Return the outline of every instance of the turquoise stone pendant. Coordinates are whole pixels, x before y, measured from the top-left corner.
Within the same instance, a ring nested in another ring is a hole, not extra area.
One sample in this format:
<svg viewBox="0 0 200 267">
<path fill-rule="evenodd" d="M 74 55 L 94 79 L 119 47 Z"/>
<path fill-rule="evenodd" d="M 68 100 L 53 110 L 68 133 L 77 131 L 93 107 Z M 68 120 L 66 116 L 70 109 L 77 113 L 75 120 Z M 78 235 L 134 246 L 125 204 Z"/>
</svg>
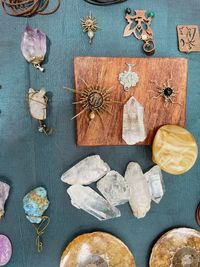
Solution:
<svg viewBox="0 0 200 267">
<path fill-rule="evenodd" d="M 44 212 L 48 209 L 49 205 L 49 201 L 47 197 L 47 192 L 45 188 L 41 187 L 38 187 L 28 193 L 23 199 L 23 206 L 26 216 L 27 219 L 33 224 L 36 231 L 37 236 L 36 241 L 38 252 L 42 252 L 43 244 L 40 238 L 44 233 L 44 231 L 47 227 L 50 221 L 50 218 L 46 216 L 43 216 Z"/>
</svg>

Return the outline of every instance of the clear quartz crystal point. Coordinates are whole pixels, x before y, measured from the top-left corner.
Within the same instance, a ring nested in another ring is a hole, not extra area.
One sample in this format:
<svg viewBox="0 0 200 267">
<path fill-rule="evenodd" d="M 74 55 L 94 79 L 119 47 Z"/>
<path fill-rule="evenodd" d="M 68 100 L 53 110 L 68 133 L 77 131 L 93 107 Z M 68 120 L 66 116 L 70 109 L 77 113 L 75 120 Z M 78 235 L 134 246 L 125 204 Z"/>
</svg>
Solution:
<svg viewBox="0 0 200 267">
<path fill-rule="evenodd" d="M 27 26 L 24 31 L 22 36 L 21 49 L 23 55 L 27 61 L 33 65 L 33 66 L 41 71 L 44 71 L 40 64 L 43 62 L 46 54 L 47 49 L 46 45 L 47 41 L 46 40 L 46 36 L 43 32 L 38 29 L 34 29 L 29 26 Z"/>
<path fill-rule="evenodd" d="M 110 203 L 92 189 L 89 187 L 85 187 L 81 185 L 72 185 L 72 186 L 68 188 L 67 192 L 70 196 L 72 205 L 79 209 L 81 209 L 87 212 L 93 216 L 100 220 L 106 220 L 118 217 L 122 216 L 121 215 L 120 211 L 116 208 L 110 205 Z"/>
<path fill-rule="evenodd" d="M 110 171 L 110 168 L 107 163 L 106 163 L 101 159 L 99 155 L 93 155 L 95 156 L 90 156 L 82 160 L 67 171 L 61 176 L 61 180 L 65 183 L 67 183 L 71 185 L 75 184 L 88 185 L 91 183 L 98 181 L 100 179 Z"/>
<path fill-rule="evenodd" d="M 130 188 L 130 198 L 129 203 L 132 209 L 134 216 L 138 218 L 138 219 L 141 218 L 145 217 L 151 206 L 151 197 L 148 184 L 143 173 L 139 164 L 134 162 L 132 162 L 128 164 L 125 174 L 125 179 L 127 182 Z"/>
<path fill-rule="evenodd" d="M 123 124 L 122 137 L 125 142 L 129 145 L 133 145 L 137 143 L 145 140 L 147 136 L 146 134 L 144 122 L 144 107 L 133 97 L 132 96 L 124 106 L 123 115 Z"/>
<path fill-rule="evenodd" d="M 147 172 L 145 173 L 145 177 L 149 185 L 149 187 L 151 195 L 152 200 L 156 203 L 159 204 L 159 203 L 164 195 L 165 191 L 164 183 L 161 169 L 160 168 L 158 165 L 156 165 Z"/>
<path fill-rule="evenodd" d="M 10 190 L 10 186 L 9 185 L 5 183 L 0 181 L 0 220 L 3 217 L 5 212 L 4 207 L 7 199 L 9 195 Z"/>
<path fill-rule="evenodd" d="M 125 180 L 123 176 L 121 176 L 118 172 L 114 171 L 110 171 L 107 175 L 102 178 L 97 184 L 97 187 L 98 189 L 101 193 L 108 201 L 111 205 L 115 206 L 123 204 L 129 201 L 130 192 L 129 189 L 128 185 Z"/>
</svg>

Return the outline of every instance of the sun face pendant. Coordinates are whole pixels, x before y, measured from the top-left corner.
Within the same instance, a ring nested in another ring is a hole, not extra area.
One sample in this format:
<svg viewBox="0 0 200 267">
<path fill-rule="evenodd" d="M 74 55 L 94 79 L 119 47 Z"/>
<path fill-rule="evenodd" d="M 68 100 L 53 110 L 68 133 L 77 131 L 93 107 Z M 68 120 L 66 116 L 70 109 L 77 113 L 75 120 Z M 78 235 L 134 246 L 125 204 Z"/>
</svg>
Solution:
<svg viewBox="0 0 200 267">
<path fill-rule="evenodd" d="M 83 31 L 83 32 L 87 32 L 88 37 L 89 39 L 89 43 L 91 44 L 94 37 L 94 33 L 98 30 L 97 21 L 96 23 L 96 18 L 92 16 L 91 12 L 90 15 L 85 17 L 82 19 L 81 20 L 81 24 Z"/>
<path fill-rule="evenodd" d="M 84 83 L 85 87 L 82 91 L 78 90 L 67 88 L 69 90 L 80 95 L 80 100 L 72 104 L 79 104 L 82 106 L 82 110 L 71 119 L 73 119 L 79 116 L 83 113 L 85 112 L 89 112 L 89 119 L 93 121 L 96 117 L 97 114 L 101 120 L 103 124 L 102 113 L 106 112 L 112 115 L 112 114 L 109 109 L 112 103 L 113 104 L 114 103 L 119 104 L 120 102 L 111 99 L 111 88 L 107 89 L 102 87 L 98 85 L 91 86 L 87 84 L 84 80 L 82 80 Z"/>
<path fill-rule="evenodd" d="M 135 87 L 139 81 L 139 77 L 137 73 L 133 72 L 132 73 L 132 68 L 136 65 L 134 64 L 127 64 L 128 68 L 128 70 L 123 72 L 119 74 L 119 78 L 120 84 L 122 84 L 124 88 L 125 91 L 128 91 L 132 88 L 130 87 Z"/>
</svg>

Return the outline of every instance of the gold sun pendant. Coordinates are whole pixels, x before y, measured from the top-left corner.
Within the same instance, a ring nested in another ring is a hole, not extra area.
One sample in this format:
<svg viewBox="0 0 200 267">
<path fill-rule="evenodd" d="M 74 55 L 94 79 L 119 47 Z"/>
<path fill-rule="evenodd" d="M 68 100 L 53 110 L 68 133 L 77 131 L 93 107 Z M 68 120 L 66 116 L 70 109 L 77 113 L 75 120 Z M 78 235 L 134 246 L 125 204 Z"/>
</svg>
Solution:
<svg viewBox="0 0 200 267">
<path fill-rule="evenodd" d="M 92 16 L 91 12 L 90 15 L 85 17 L 82 19 L 81 20 L 81 24 L 83 31 L 83 32 L 87 32 L 88 37 L 89 39 L 89 43 L 91 44 L 94 37 L 94 33 L 98 30 L 97 21 L 96 23 L 96 18 Z"/>
<path fill-rule="evenodd" d="M 102 113 L 106 112 L 111 115 L 113 114 L 110 111 L 110 106 L 114 103 L 119 104 L 120 102 L 111 99 L 110 94 L 111 96 L 111 92 L 110 92 L 112 88 L 107 89 L 102 87 L 98 85 L 92 86 L 87 85 L 87 83 L 83 80 L 85 87 L 83 91 L 66 88 L 80 95 L 80 100 L 72 104 L 79 104 L 82 106 L 82 110 L 71 119 L 73 119 L 79 116 L 83 113 L 85 112 L 89 112 L 89 119 L 93 121 L 96 117 L 98 114 L 103 124 Z"/>
</svg>

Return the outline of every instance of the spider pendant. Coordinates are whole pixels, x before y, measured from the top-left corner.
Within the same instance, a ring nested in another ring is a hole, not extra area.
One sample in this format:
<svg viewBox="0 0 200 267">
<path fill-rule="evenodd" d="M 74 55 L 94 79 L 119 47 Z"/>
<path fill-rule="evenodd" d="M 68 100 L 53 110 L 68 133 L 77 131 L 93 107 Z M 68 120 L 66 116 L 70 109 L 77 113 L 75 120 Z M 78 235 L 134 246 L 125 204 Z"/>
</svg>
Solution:
<svg viewBox="0 0 200 267">
<path fill-rule="evenodd" d="M 155 99 L 162 97 L 164 99 L 165 105 L 166 106 L 167 106 L 171 103 L 172 104 L 176 104 L 181 105 L 180 103 L 176 102 L 176 97 L 179 92 L 178 90 L 174 88 L 171 84 L 171 79 L 168 79 L 163 85 L 159 85 L 157 81 L 152 81 L 150 82 L 156 85 L 156 88 L 153 90 L 149 90 L 155 92 L 156 92 L 159 94 L 155 96 L 152 98 Z"/>
</svg>

